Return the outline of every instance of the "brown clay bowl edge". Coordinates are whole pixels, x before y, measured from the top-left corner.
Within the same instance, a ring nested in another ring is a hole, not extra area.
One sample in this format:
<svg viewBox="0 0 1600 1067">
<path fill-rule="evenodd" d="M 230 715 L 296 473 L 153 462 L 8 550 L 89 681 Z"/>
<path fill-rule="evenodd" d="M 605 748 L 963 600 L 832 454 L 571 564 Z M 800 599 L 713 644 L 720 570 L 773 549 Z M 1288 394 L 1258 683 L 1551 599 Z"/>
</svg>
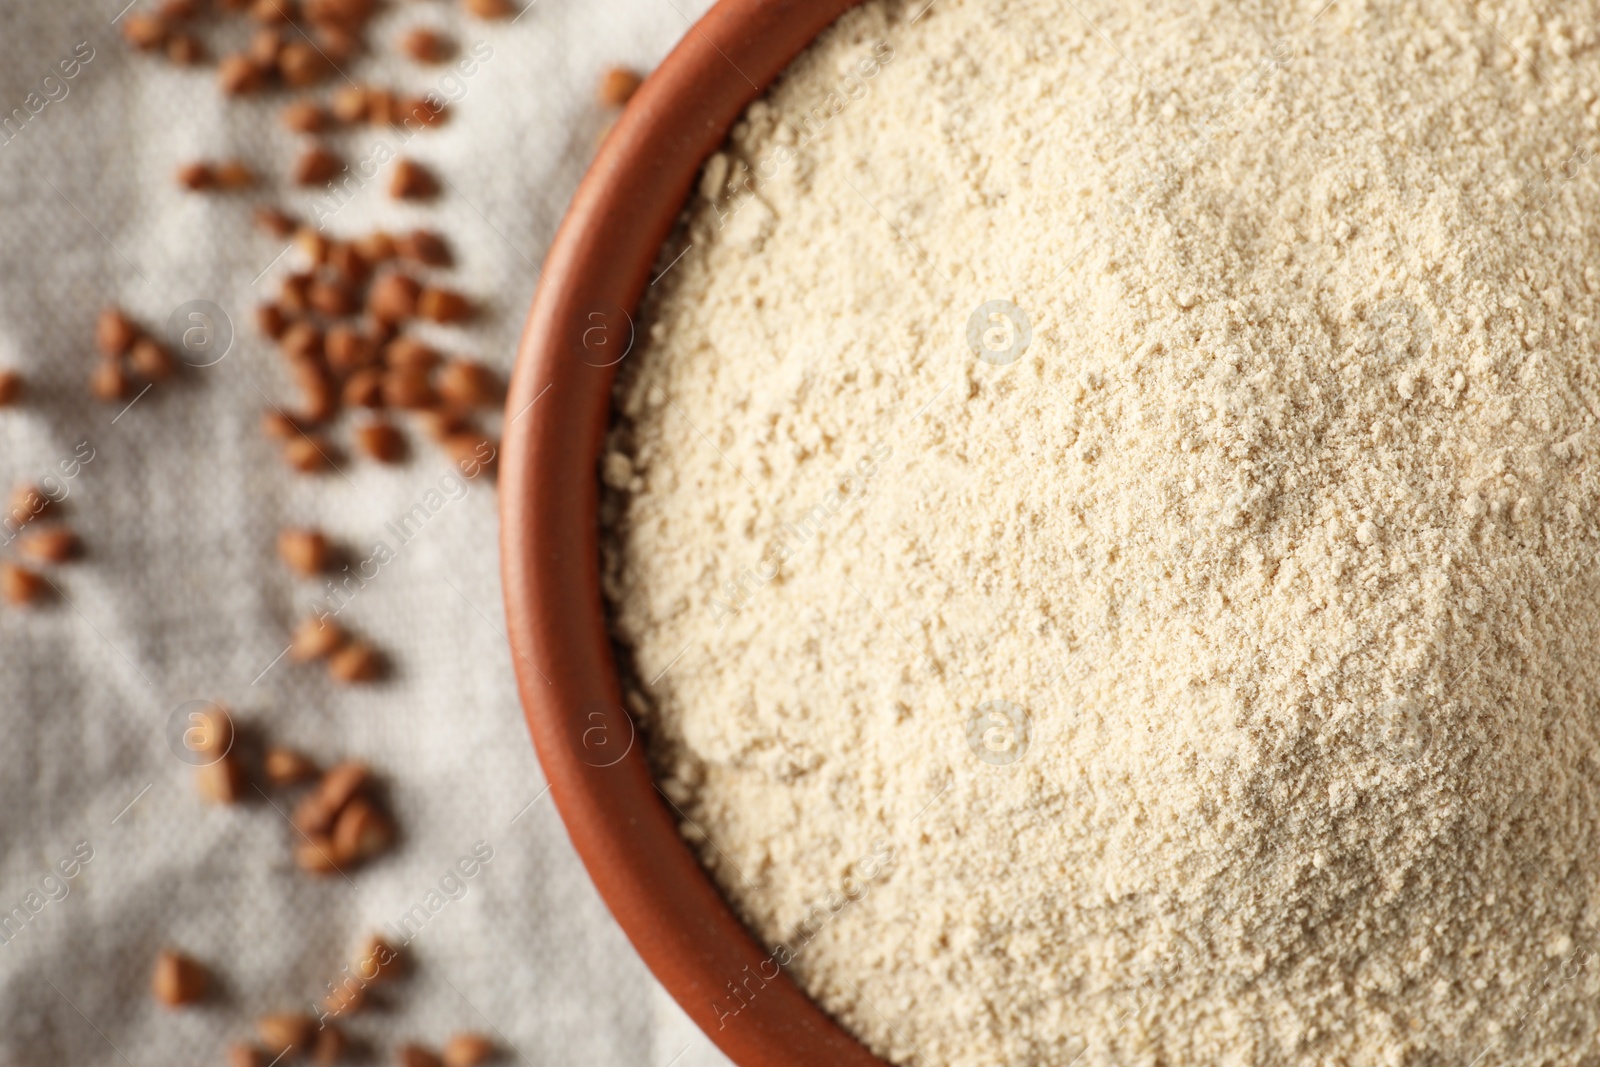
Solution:
<svg viewBox="0 0 1600 1067">
<path fill-rule="evenodd" d="M 553 240 L 523 335 L 508 394 L 501 460 L 501 548 L 509 643 L 525 715 L 557 808 L 595 885 L 648 967 L 702 1030 L 740 1067 L 884 1067 L 794 985 L 744 928 L 677 832 L 677 818 L 657 791 L 634 728 L 623 708 L 600 593 L 597 460 L 609 416 L 614 352 L 632 347 L 633 317 L 662 244 L 679 216 L 700 167 L 744 109 L 811 40 L 857 0 L 720 0 L 644 83 L 600 148 Z"/>
</svg>

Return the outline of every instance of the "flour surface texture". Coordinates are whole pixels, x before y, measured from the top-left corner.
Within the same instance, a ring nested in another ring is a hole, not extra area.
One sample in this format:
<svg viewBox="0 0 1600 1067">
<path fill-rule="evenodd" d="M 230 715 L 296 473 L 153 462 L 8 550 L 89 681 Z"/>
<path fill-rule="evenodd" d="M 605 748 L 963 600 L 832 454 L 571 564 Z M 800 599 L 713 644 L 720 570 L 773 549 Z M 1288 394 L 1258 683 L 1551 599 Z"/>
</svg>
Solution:
<svg viewBox="0 0 1600 1067">
<path fill-rule="evenodd" d="M 920 1067 L 1600 1064 L 1600 190 L 1600 12 L 1594 2 L 918 0 L 855 8 L 798 59 L 711 160 L 650 286 L 637 349 L 619 367 L 615 423 L 603 457 L 603 575 L 633 711 L 686 836 L 756 937 L 821 1005 L 887 1061 Z M 762 984 L 733 974 L 716 1010 L 734 1028 Z"/>
</svg>

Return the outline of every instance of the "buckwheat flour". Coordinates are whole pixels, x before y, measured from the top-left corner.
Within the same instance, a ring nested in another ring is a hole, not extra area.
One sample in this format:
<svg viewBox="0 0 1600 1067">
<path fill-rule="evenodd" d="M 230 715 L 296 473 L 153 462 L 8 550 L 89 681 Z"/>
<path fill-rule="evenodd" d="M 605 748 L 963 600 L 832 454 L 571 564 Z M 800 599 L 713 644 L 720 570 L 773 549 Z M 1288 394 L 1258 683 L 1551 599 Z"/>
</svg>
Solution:
<svg viewBox="0 0 1600 1067">
<path fill-rule="evenodd" d="M 777 963 L 880 1056 L 917 1065 L 1600 1064 L 1600 529 L 1597 525 L 1600 291 L 1597 4 L 1239 0 L 918 0 L 857 8 L 800 58 L 711 161 L 646 306 L 647 340 L 623 365 L 604 464 L 605 586 L 651 756 L 706 865 Z M 764 992 L 760 977 L 734 974 L 715 1008 L 727 1028 Z"/>
</svg>

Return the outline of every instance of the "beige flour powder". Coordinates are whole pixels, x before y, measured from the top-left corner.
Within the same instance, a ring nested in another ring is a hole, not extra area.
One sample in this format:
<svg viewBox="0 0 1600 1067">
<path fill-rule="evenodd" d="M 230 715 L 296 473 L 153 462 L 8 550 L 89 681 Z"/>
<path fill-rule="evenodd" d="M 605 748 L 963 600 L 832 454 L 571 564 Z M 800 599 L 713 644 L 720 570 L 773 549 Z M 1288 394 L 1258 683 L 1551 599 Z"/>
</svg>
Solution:
<svg viewBox="0 0 1600 1067">
<path fill-rule="evenodd" d="M 918 0 L 857 8 L 801 58 L 714 158 L 650 292 L 647 342 L 623 363 L 606 459 L 604 578 L 639 720 L 686 835 L 774 960 L 875 1052 L 900 1065 L 1600 1064 L 1600 354 L 1597 3 L 1241 0 Z M 761 974 L 736 974 L 714 1007 L 727 1028 L 764 993 Z"/>
</svg>

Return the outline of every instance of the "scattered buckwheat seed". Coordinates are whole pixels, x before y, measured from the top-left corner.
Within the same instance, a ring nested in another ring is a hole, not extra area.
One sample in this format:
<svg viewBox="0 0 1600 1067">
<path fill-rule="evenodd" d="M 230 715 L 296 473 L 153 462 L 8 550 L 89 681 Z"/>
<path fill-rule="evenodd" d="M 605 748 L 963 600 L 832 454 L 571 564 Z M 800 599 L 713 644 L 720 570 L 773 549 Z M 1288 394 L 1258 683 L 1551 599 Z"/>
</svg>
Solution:
<svg viewBox="0 0 1600 1067">
<path fill-rule="evenodd" d="M 263 766 L 265 775 L 269 783 L 278 787 L 290 786 L 315 778 L 319 772 L 315 762 L 298 750 L 274 745 L 265 752 Z"/>
<path fill-rule="evenodd" d="M 302 186 L 311 186 L 324 185 L 339 173 L 344 165 L 337 155 L 324 147 L 316 146 L 306 150 L 296 161 L 293 173 L 295 183 Z"/>
<path fill-rule="evenodd" d="M 428 199 L 437 195 L 439 191 L 438 180 L 425 167 L 407 158 L 402 157 L 396 161 L 391 177 L 389 189 L 391 197 L 398 199 Z"/>
<path fill-rule="evenodd" d="M 283 1013 L 264 1016 L 257 1020 L 257 1035 L 269 1053 L 275 1056 L 282 1055 L 286 1050 L 293 1054 L 302 1054 L 309 1049 L 315 1037 L 316 1029 L 314 1020 L 307 1015 L 296 1013 Z"/>
<path fill-rule="evenodd" d="M 442 1062 L 437 1054 L 425 1047 L 417 1044 L 406 1044 L 399 1047 L 396 1052 L 396 1061 L 399 1067 L 442 1067 Z"/>
<path fill-rule="evenodd" d="M 335 681 L 345 684 L 359 684 L 376 680 L 382 672 L 382 662 L 380 656 L 372 646 L 364 642 L 354 641 L 335 652 L 328 658 L 328 672 Z"/>
<path fill-rule="evenodd" d="M 478 1067 L 494 1055 L 495 1046 L 482 1034 L 468 1032 L 455 1034 L 443 1047 L 442 1058 L 444 1067 Z"/>
<path fill-rule="evenodd" d="M 208 975 L 206 969 L 196 960 L 172 950 L 163 950 L 157 956 L 152 975 L 151 984 L 153 994 L 159 1002 L 168 1007 L 176 1007 L 193 1003 L 203 999 L 208 985 Z"/>
<path fill-rule="evenodd" d="M 327 567 L 331 551 L 329 542 L 325 534 L 318 530 L 301 528 L 289 528 L 280 532 L 277 546 L 280 557 L 295 573 L 308 577 L 316 575 Z"/>
<path fill-rule="evenodd" d="M 19 552 L 26 557 L 39 563 L 62 563 L 71 559 L 78 553 L 79 541 L 74 532 L 64 527 L 25 533 L 18 541 Z"/>
<path fill-rule="evenodd" d="M 0 563 L 0 593 L 10 605 L 21 607 L 37 602 L 44 594 L 47 584 L 43 577 L 14 563 Z"/>
<path fill-rule="evenodd" d="M 631 99 L 642 83 L 643 77 L 635 70 L 621 66 L 613 66 L 606 69 L 602 74 L 597 85 L 596 94 L 601 103 L 609 107 L 621 107 Z"/>
<path fill-rule="evenodd" d="M 247 782 L 242 767 L 232 753 L 223 755 L 213 762 L 196 768 L 196 787 L 203 798 L 209 802 L 226 805 L 237 803 L 242 796 Z"/>
<path fill-rule="evenodd" d="M 298 662 L 308 662 L 329 657 L 344 645 L 345 637 L 341 628 L 330 620 L 311 616 L 303 620 L 293 632 L 289 654 L 292 659 Z"/>
</svg>

